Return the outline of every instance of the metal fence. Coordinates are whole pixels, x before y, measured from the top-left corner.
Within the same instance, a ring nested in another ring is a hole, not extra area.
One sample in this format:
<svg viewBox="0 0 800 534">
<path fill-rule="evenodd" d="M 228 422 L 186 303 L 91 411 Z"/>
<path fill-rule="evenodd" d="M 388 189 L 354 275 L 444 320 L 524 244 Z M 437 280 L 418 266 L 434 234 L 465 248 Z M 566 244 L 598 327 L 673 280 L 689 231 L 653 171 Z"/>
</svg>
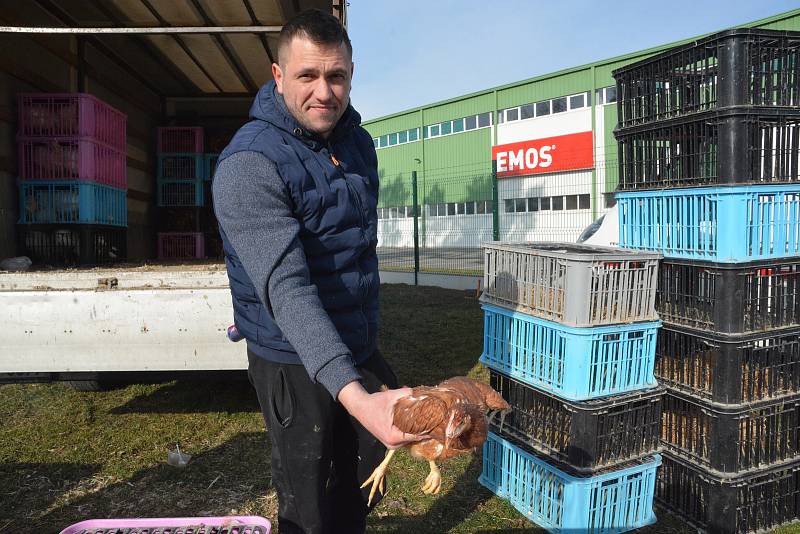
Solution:
<svg viewBox="0 0 800 534">
<path fill-rule="evenodd" d="M 492 170 L 451 168 L 419 172 L 415 171 L 382 178 L 378 211 L 378 251 L 381 270 L 479 276 L 483 271 L 482 243 L 490 241 L 575 241 L 585 228 L 612 206 L 617 172 L 615 160 L 587 170 L 498 179 Z"/>
</svg>

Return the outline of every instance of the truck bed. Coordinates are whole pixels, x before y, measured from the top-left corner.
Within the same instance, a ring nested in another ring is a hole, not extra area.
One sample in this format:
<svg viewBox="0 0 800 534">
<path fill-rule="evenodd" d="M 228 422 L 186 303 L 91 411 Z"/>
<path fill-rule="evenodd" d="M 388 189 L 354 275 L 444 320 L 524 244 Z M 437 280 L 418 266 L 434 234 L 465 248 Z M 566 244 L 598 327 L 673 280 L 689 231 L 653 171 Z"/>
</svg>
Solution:
<svg viewBox="0 0 800 534">
<path fill-rule="evenodd" d="M 234 321 L 225 265 L 218 263 L 163 264 L 150 263 L 98 268 L 38 270 L 21 273 L 0 272 L 0 324 L 4 325 L 0 339 L 0 374 L 37 374 L 161 371 L 191 371 L 247 369 L 246 345 L 227 340 L 226 329 Z"/>
</svg>

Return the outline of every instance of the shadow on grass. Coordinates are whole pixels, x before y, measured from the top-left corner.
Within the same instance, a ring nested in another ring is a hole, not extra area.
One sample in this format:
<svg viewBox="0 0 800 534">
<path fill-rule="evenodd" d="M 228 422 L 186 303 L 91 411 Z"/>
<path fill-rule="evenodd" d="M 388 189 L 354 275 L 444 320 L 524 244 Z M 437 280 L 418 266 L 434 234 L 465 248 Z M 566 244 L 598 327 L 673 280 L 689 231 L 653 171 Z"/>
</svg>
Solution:
<svg viewBox="0 0 800 534">
<path fill-rule="evenodd" d="M 193 457 L 186 468 L 173 467 L 165 463 L 142 469 L 129 478 L 96 488 L 87 488 L 83 495 L 79 495 L 35 520 L 26 519 L 24 523 L 26 530 L 44 533 L 56 533 L 70 525 L 87 519 L 101 518 L 212 516 L 237 515 L 243 504 L 269 494 L 271 481 L 269 440 L 264 432 L 241 433 L 219 446 Z"/>
<path fill-rule="evenodd" d="M 423 514 L 412 516 L 392 516 L 378 517 L 374 515 L 370 516 L 368 531 L 374 528 L 377 532 L 403 534 L 412 533 L 419 534 L 448 532 L 455 528 L 493 496 L 490 492 L 482 487 L 477 487 L 477 480 L 481 470 L 481 461 L 477 453 L 472 458 L 466 469 L 456 480 L 452 488 L 445 494 L 430 497 L 433 501 L 429 509 Z M 443 463 L 442 469 L 447 470 L 447 464 Z M 391 494 L 386 497 L 391 499 Z"/>
<path fill-rule="evenodd" d="M 255 391 L 246 377 L 246 373 L 242 372 L 241 376 L 227 380 L 185 379 L 178 380 L 159 388 L 155 392 L 134 398 L 125 404 L 111 410 L 112 414 L 141 413 L 193 413 L 216 412 L 231 413 L 256 412 L 260 411 Z"/>
<path fill-rule="evenodd" d="M 97 464 L 59 463 L 14 463 L 0 463 L 0 528 L 0 533 L 18 532 L 28 520 L 49 507 L 65 494 L 74 490 L 79 481 L 93 477 L 103 467 Z"/>
</svg>

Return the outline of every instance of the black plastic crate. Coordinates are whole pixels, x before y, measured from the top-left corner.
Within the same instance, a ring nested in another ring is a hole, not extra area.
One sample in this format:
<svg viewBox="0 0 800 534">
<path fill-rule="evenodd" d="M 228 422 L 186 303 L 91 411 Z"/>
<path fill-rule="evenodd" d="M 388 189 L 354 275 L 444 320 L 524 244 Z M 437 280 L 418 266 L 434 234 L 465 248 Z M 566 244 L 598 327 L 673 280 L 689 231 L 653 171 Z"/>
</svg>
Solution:
<svg viewBox="0 0 800 534">
<path fill-rule="evenodd" d="M 658 447 L 663 389 L 659 388 L 636 393 L 582 402 L 568 401 L 534 388 L 495 371 L 490 371 L 490 383 L 512 407 L 512 411 L 503 419 L 501 428 L 499 419 L 494 420 L 494 427 L 499 434 L 508 436 L 558 464 L 566 464 L 570 471 L 588 474 L 652 454 Z"/>
<path fill-rule="evenodd" d="M 730 408 L 719 405 L 712 405 L 669 389 L 663 401 L 661 440 L 667 449 L 704 467 L 722 473 L 737 473 L 744 470 L 763 468 L 778 463 L 800 458 L 800 397 L 796 396 L 751 406 Z"/>
<path fill-rule="evenodd" d="M 732 334 L 754 333 L 773 329 L 800 325 L 800 261 L 763 261 L 744 264 L 727 264 L 696 261 L 684 261 L 664 260 L 660 264 L 656 301 L 656 309 L 663 320 L 719 333 Z"/>
<path fill-rule="evenodd" d="M 99 225 L 19 225 L 18 230 L 18 244 L 19 254 L 27 256 L 36 264 L 56 266 L 69 266 L 107 264 L 122 261 L 127 258 L 127 233 L 126 228 L 111 227 Z"/>
<path fill-rule="evenodd" d="M 715 403 L 726 404 L 751 403 L 800 393 L 800 328 L 737 337 L 714 335 L 684 327 L 665 324 L 659 332 L 656 345 L 655 374 L 660 383 Z"/>
<path fill-rule="evenodd" d="M 625 191 L 710 185 L 790 183 L 800 181 L 800 110 L 785 110 L 758 108 L 747 110 L 735 108 L 701 113 L 644 126 L 615 131 L 620 167 L 619 189 Z"/>
<path fill-rule="evenodd" d="M 656 501 L 688 522 L 710 533 L 743 534 L 765 531 L 796 520 L 800 514 L 800 462 L 795 462 L 729 479 L 717 477 L 664 451 L 656 485 Z"/>
<path fill-rule="evenodd" d="M 724 31 L 666 51 L 615 70 L 613 74 L 617 82 L 617 101 L 619 124 L 624 127 L 662 120 L 681 115 L 731 106 L 753 105 L 786 107 L 800 105 L 800 32 L 793 32 L 745 28 Z"/>
</svg>

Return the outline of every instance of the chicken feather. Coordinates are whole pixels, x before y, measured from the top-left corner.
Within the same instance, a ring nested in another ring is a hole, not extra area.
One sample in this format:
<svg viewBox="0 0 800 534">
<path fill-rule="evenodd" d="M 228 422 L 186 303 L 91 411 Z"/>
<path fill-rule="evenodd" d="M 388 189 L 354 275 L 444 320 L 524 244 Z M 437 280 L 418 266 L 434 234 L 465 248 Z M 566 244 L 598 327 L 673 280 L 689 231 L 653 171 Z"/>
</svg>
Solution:
<svg viewBox="0 0 800 534">
<path fill-rule="evenodd" d="M 421 386 L 413 388 L 411 395 L 398 399 L 394 407 L 393 424 L 404 433 L 428 436 L 423 440 L 406 445 L 412 457 L 429 462 L 430 472 L 423 487 L 425 493 L 438 493 L 441 486 L 441 477 L 435 462 L 445 460 L 454 456 L 471 452 L 484 443 L 487 438 L 488 424 L 486 413 L 499 411 L 504 414 L 510 411 L 510 406 L 499 393 L 489 386 L 466 377 L 460 376 L 448 379 L 435 386 Z M 383 480 L 394 451 L 389 451 L 384 461 L 378 466 L 362 488 L 372 483 L 369 499 L 370 504 L 377 488 L 383 493 Z"/>
</svg>

